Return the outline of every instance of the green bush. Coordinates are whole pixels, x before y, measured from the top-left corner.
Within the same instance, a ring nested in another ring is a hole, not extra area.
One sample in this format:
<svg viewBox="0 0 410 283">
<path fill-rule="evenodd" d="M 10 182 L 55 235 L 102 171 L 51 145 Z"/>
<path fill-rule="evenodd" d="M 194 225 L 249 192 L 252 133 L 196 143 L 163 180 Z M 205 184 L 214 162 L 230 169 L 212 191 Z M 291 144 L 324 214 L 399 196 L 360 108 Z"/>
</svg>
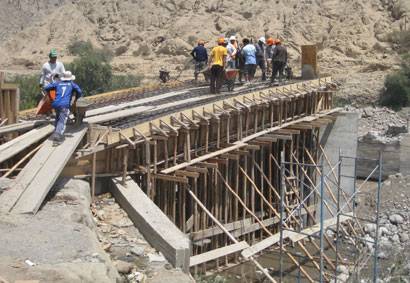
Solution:
<svg viewBox="0 0 410 283">
<path fill-rule="evenodd" d="M 13 83 L 18 84 L 20 89 L 20 109 L 22 110 L 32 108 L 36 106 L 41 96 L 41 91 L 39 88 L 39 75 L 22 75 L 16 77 L 13 81 Z"/>
<path fill-rule="evenodd" d="M 112 77 L 112 70 L 110 65 L 106 62 L 99 60 L 98 56 L 92 53 L 89 53 L 76 59 L 71 63 L 66 66 L 66 69 L 71 71 L 76 77 L 75 81 L 80 87 L 83 91 L 85 96 L 98 94 L 106 91 L 110 90 L 111 83 Z"/>
<path fill-rule="evenodd" d="M 110 50 L 106 48 L 96 48 L 92 45 L 91 41 L 80 41 L 76 40 L 71 43 L 67 48 L 70 54 L 76 56 L 82 57 L 86 56 L 91 55 L 99 59 L 100 61 L 109 62 L 111 61 L 114 55 L 114 53 Z"/>
<path fill-rule="evenodd" d="M 410 87 L 408 79 L 402 72 L 398 72 L 387 76 L 385 80 L 385 89 L 381 97 L 380 102 L 383 106 L 387 106 L 399 111 L 400 107 L 409 106 Z"/>
<path fill-rule="evenodd" d="M 410 30 L 406 30 L 408 31 L 396 31 L 389 34 L 389 41 L 398 45 L 398 47 L 397 51 L 400 53 L 405 53 L 409 51 L 410 49 Z"/>
<path fill-rule="evenodd" d="M 385 87 L 384 91 L 381 93 L 380 100 L 381 105 L 390 107 L 396 110 L 398 110 L 403 107 L 410 105 L 410 53 L 405 55 L 404 54 L 400 70 L 394 73 L 387 76 L 386 77 L 384 85 Z"/>
</svg>

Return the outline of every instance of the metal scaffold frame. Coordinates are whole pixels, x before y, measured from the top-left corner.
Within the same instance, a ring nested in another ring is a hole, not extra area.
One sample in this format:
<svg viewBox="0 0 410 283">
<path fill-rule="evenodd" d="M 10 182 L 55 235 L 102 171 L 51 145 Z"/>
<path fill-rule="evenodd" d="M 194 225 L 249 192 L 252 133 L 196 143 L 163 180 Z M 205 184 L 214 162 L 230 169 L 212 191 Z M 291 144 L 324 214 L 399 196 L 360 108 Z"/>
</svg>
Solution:
<svg viewBox="0 0 410 283">
<path fill-rule="evenodd" d="M 380 204 L 383 166 L 381 152 L 378 159 L 372 159 L 344 156 L 339 149 L 339 157 L 337 162 L 333 165 L 321 146 L 320 147 L 321 153 L 320 164 L 315 163 L 312 158 L 309 163 L 300 163 L 294 155 L 291 160 L 286 161 L 283 151 L 281 155 L 280 170 L 281 174 L 280 199 L 280 217 L 279 228 L 280 238 L 279 242 L 280 260 L 279 274 L 280 282 L 284 280 L 284 251 L 287 244 L 286 240 L 290 239 L 293 243 L 305 238 L 309 238 L 312 244 L 317 246 L 314 241 L 319 241 L 317 262 L 311 257 L 313 265 L 319 266 L 319 273 L 315 281 L 322 282 L 338 282 L 339 267 L 347 259 L 341 258 L 340 247 L 340 242 L 343 236 L 351 242 L 356 250 L 353 267 L 350 271 L 356 282 L 359 278 L 360 270 L 367 265 L 369 259 L 373 257 L 372 270 L 372 282 L 376 282 L 378 278 L 378 248 Z M 366 193 L 361 190 L 370 179 L 377 179 L 377 190 L 375 194 L 375 220 L 358 217 L 355 209 L 357 196 Z M 370 161 L 378 163 L 359 187 L 356 186 L 357 161 Z M 376 227 L 374 241 L 369 241 L 359 235 L 364 233 L 362 223 L 373 223 Z M 302 209 L 312 203 L 317 203 L 319 215 L 314 215 L 314 219 L 309 219 L 308 215 L 303 215 Z M 289 194 L 296 189 L 291 186 L 297 186 L 299 193 L 297 204 L 292 208 L 286 202 Z M 347 159 L 353 161 L 353 176 L 342 175 L 343 166 Z M 353 179 L 353 187 L 350 191 L 343 187 L 341 183 L 342 178 Z M 335 233 L 334 246 L 329 240 L 326 233 L 331 226 L 336 226 Z M 302 276 L 300 260 L 301 255 L 297 253 L 298 263 L 297 282 L 301 282 Z M 325 240 L 328 244 L 328 250 L 333 249 L 335 256 L 332 262 L 326 253 Z M 329 265 L 333 262 L 333 274 L 326 271 L 325 262 Z M 316 171 L 318 178 L 315 182 L 307 172 Z M 333 211 L 326 197 L 331 197 L 333 201 Z M 331 219 L 325 219 L 326 208 L 331 215 Z M 311 227 L 309 220 L 318 222 Z M 293 180 L 298 185 L 293 185 L 289 180 Z M 325 172 L 326 164 L 330 170 Z M 369 248 L 365 243 L 370 244 L 373 249 Z M 350 228 L 350 233 L 345 229 Z M 346 222 L 346 228 L 342 224 Z"/>
</svg>

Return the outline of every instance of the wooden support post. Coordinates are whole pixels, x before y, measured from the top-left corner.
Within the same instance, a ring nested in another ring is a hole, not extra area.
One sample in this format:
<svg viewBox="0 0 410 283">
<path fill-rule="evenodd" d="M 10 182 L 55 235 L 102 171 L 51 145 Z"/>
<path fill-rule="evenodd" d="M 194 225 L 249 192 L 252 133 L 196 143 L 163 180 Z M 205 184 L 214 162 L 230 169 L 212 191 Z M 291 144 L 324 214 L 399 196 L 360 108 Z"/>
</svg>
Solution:
<svg viewBox="0 0 410 283">
<path fill-rule="evenodd" d="M 95 197 L 96 177 L 96 152 L 93 152 L 92 159 L 92 171 L 91 188 L 91 195 L 93 202 Z"/>
<path fill-rule="evenodd" d="M 198 204 L 204 211 L 220 228 L 234 243 L 238 244 L 239 242 L 213 215 L 205 206 L 196 196 L 192 191 L 188 189 L 189 194 L 190 194 Z M 276 283 L 276 282 L 264 268 L 252 257 L 250 257 L 250 259 L 257 267 L 271 282 Z"/>
<path fill-rule="evenodd" d="M 128 167 L 128 158 L 129 148 L 128 146 L 123 149 L 123 168 L 122 181 L 122 185 L 125 186 L 126 186 L 127 169 Z"/>
<path fill-rule="evenodd" d="M 242 200 L 234 191 L 223 177 L 221 173 L 220 173 L 218 169 L 217 172 L 219 176 L 223 181 L 225 185 L 225 189 L 226 188 L 236 197 L 243 207 L 259 224 L 262 228 L 268 235 L 273 236 L 273 235 L 266 227 L 260 219 L 248 208 Z M 308 280 L 313 283 L 314 281 L 304 268 L 300 266 L 297 260 L 284 248 L 284 251 L 288 256 L 298 267 Z M 313 259 L 310 260 L 314 261 Z"/>
</svg>

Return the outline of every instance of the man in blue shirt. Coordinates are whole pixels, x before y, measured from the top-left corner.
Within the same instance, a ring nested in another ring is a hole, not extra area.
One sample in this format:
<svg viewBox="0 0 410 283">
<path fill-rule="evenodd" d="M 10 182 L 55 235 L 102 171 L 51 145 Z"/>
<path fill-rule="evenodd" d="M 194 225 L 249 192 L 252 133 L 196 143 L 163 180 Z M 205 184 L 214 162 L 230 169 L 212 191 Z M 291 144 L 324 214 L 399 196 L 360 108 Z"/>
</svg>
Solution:
<svg viewBox="0 0 410 283">
<path fill-rule="evenodd" d="M 208 58 L 207 50 L 204 46 L 205 42 L 203 40 L 199 40 L 197 46 L 192 50 L 191 55 L 195 61 L 195 73 L 194 71 L 195 82 L 197 81 L 199 73 L 207 66 Z"/>
<path fill-rule="evenodd" d="M 52 83 L 44 87 L 44 91 L 49 91 L 53 89 L 56 91 L 56 98 L 52 103 L 52 107 L 54 108 L 56 113 L 55 128 L 54 132 L 50 139 L 60 143 L 64 140 L 64 133 L 66 125 L 67 120 L 69 116 L 70 112 L 71 98 L 75 92 L 75 100 L 82 96 L 82 92 L 79 86 L 72 81 L 75 80 L 75 76 L 69 71 L 65 71 L 59 82 Z"/>
<path fill-rule="evenodd" d="M 245 77 L 246 81 L 249 83 L 253 80 L 256 70 L 256 49 L 254 45 L 250 43 L 249 39 L 245 38 L 244 37 L 243 42 L 244 47 L 243 47 L 241 52 L 245 62 L 245 71 L 244 69 Z"/>
</svg>

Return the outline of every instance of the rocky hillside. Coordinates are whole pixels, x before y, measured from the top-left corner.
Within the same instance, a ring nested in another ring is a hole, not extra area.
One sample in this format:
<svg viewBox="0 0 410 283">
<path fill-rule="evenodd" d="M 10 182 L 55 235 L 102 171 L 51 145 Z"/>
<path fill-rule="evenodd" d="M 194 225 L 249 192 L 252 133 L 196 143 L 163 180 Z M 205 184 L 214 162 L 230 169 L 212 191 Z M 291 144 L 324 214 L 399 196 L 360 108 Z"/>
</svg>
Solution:
<svg viewBox="0 0 410 283">
<path fill-rule="evenodd" d="M 211 47 L 218 36 L 235 34 L 241 38 L 245 36 L 256 38 L 262 35 L 280 37 L 289 48 L 293 65 L 297 70 L 301 44 L 319 43 L 321 74 L 331 74 L 346 83 L 344 94 L 348 97 L 355 95 L 369 95 L 382 86 L 383 77 L 386 72 L 395 66 L 397 59 L 394 48 L 389 42 L 389 33 L 404 28 L 404 11 L 410 10 L 408 1 L 398 0 L 261 0 L 252 1 L 234 0 L 229 1 L 217 0 L 44 0 L 2 0 L 0 4 L 0 55 L 0 69 L 17 71 L 38 70 L 42 62 L 46 60 L 47 51 L 54 46 L 61 51 L 63 61 L 68 62 L 72 59 L 66 50 L 68 44 L 76 40 L 91 40 L 95 45 L 108 47 L 116 53 L 113 63 L 114 69 L 119 72 L 143 73 L 146 78 L 156 77 L 159 69 L 163 66 L 173 70 L 174 75 L 189 62 L 189 51 L 200 37 L 210 42 L 207 47 Z"/>
</svg>

